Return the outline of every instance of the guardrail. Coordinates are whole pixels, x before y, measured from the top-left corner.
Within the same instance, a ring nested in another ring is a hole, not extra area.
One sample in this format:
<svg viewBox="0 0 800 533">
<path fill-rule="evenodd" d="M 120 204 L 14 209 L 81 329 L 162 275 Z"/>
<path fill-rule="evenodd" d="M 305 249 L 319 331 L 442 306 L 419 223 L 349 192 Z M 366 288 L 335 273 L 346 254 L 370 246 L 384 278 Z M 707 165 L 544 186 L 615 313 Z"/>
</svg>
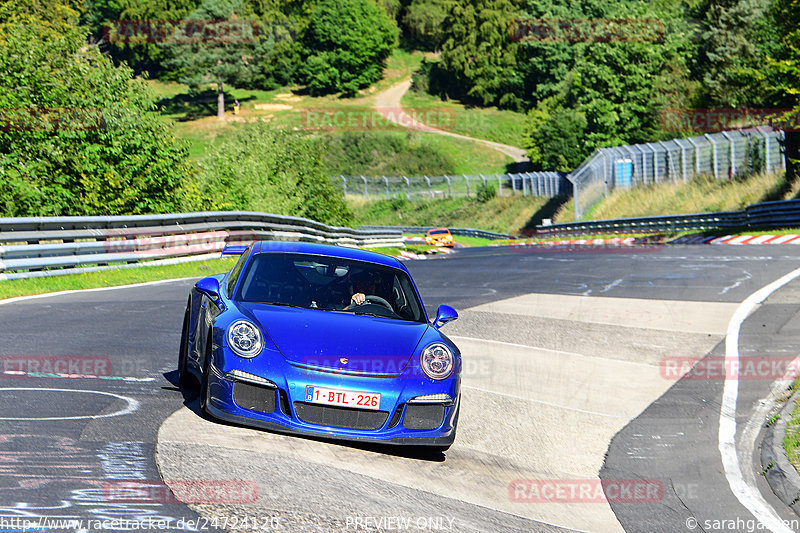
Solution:
<svg viewBox="0 0 800 533">
<path fill-rule="evenodd" d="M 537 227 L 535 233 L 542 235 L 552 235 L 582 233 L 617 233 L 627 231 L 697 231 L 735 229 L 774 229 L 800 227 L 800 200 L 789 200 L 759 203 L 751 205 L 740 211 L 645 217 L 565 223 Z"/>
<path fill-rule="evenodd" d="M 366 247 L 402 246 L 402 233 L 396 229 L 364 230 L 331 226 L 303 218 L 253 212 L 233 211 L 150 215 L 94 217 L 46 217 L 0 218 L 0 280 L 54 275 L 131 266 L 147 261 L 152 263 L 179 262 L 217 257 L 227 244 L 241 244 L 261 240 L 295 240 Z"/>
<path fill-rule="evenodd" d="M 478 229 L 466 228 L 449 228 L 450 233 L 457 236 L 465 236 L 483 238 L 495 240 L 512 238 L 510 234 L 497 233 Z M 394 229 L 400 231 L 404 234 L 412 233 L 415 234 L 425 233 L 429 230 L 440 226 L 386 226 L 369 225 L 365 226 L 360 226 L 361 229 L 368 230 L 381 231 Z"/>
</svg>

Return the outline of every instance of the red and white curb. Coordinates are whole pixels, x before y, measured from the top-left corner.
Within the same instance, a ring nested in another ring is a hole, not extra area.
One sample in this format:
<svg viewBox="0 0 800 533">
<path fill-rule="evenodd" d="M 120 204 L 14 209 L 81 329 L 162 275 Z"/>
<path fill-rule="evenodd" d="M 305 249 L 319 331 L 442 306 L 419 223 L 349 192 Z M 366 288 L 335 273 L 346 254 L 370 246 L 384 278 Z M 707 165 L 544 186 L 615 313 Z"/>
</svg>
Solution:
<svg viewBox="0 0 800 533">
<path fill-rule="evenodd" d="M 790 234 L 776 235 L 772 234 L 770 235 L 755 235 L 733 236 L 727 236 L 715 238 L 709 241 L 709 244 L 747 245 L 766 244 L 800 244 L 800 234 Z"/>
<path fill-rule="evenodd" d="M 430 255 L 437 254 L 448 254 L 453 253 L 453 249 L 443 248 L 437 248 L 429 250 L 424 254 L 420 254 L 404 250 L 401 250 L 398 259 L 401 260 L 407 260 L 428 259 Z"/>
</svg>

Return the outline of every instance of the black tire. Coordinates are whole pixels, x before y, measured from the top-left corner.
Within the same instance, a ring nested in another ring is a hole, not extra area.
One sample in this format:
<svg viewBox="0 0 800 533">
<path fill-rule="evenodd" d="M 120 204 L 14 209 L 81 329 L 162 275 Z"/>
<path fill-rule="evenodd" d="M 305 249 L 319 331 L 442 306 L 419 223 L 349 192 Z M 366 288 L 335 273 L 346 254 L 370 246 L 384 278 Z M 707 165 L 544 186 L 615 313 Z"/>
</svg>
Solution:
<svg viewBox="0 0 800 533">
<path fill-rule="evenodd" d="M 200 409 L 202 413 L 209 417 L 214 417 L 208 410 L 209 388 L 209 382 L 210 372 L 209 368 L 211 355 L 211 340 L 207 344 L 206 355 L 204 359 L 203 370 L 201 376 L 199 397 Z"/>
<path fill-rule="evenodd" d="M 188 371 L 188 347 L 189 309 L 187 305 L 183 323 L 179 350 L 178 371 L 179 388 L 190 391 L 196 390 L 198 384 L 196 378 Z"/>
</svg>

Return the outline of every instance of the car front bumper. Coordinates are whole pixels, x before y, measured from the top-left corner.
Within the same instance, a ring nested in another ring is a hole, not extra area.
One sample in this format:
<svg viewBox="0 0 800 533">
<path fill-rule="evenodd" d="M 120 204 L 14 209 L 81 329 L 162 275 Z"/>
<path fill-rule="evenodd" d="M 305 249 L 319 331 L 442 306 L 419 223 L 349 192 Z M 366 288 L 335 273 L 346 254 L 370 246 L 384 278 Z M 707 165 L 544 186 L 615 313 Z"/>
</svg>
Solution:
<svg viewBox="0 0 800 533">
<path fill-rule="evenodd" d="M 278 432 L 359 441 L 369 441 L 397 445 L 448 446 L 455 440 L 455 423 L 460 400 L 460 380 L 458 375 L 443 381 L 398 377 L 357 377 L 303 368 L 285 362 L 279 366 L 283 372 L 257 373 L 260 377 L 268 379 L 274 386 L 240 380 L 212 365 L 208 377 L 208 412 L 219 419 Z M 306 386 L 312 386 L 377 393 L 382 394 L 378 410 L 360 409 L 322 405 L 305 401 Z M 414 397 L 445 393 L 453 400 L 448 403 L 409 403 Z"/>
</svg>

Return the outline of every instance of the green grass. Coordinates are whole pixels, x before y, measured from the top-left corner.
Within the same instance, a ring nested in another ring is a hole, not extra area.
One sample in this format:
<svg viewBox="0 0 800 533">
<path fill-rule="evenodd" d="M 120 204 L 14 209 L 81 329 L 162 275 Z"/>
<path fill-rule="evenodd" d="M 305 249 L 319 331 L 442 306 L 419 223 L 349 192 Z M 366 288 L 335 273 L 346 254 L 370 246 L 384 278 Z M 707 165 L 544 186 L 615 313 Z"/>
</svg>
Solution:
<svg viewBox="0 0 800 533">
<path fill-rule="evenodd" d="M 144 266 L 135 268 L 113 269 L 101 271 L 46 277 L 8 280 L 0 281 L 0 299 L 61 291 L 126 285 L 144 282 L 178 278 L 203 277 L 228 271 L 239 257 L 227 257 L 222 259 L 184 263 L 173 265 Z"/>
<path fill-rule="evenodd" d="M 795 406 L 788 422 L 784 439 L 784 446 L 789 460 L 800 472 L 800 401 Z M 800 384 L 800 378 L 798 378 L 793 385 L 793 389 L 797 389 Z"/>
<path fill-rule="evenodd" d="M 190 160 L 201 162 L 209 148 L 237 122 L 256 120 L 266 121 L 275 127 L 303 131 L 324 136 L 339 133 L 342 128 L 336 124 L 345 124 L 344 129 L 374 131 L 374 135 L 383 135 L 387 132 L 406 133 L 405 129 L 382 118 L 373 109 L 374 93 L 406 77 L 416 68 L 423 57 L 421 53 L 398 50 L 390 59 L 385 79 L 364 92 L 364 96 L 346 99 L 333 96 L 314 97 L 299 94 L 300 87 L 285 87 L 268 91 L 240 89 L 226 86 L 226 115 L 222 122 L 216 118 L 216 89 L 210 86 L 197 95 L 190 95 L 188 86 L 176 82 L 147 81 L 152 91 L 160 100 L 156 103 L 164 119 L 174 121 L 176 135 L 188 142 Z M 415 133 L 413 142 L 422 143 L 456 161 L 452 174 L 503 173 L 510 158 L 483 144 L 429 133 Z M 233 102 L 236 98 L 241 104 L 239 115 L 233 116 Z M 357 174 L 376 175 L 372 167 L 366 166 Z"/>
<path fill-rule="evenodd" d="M 502 233 L 514 232 L 525 227 L 529 221 L 547 202 L 546 198 L 517 196 L 497 197 L 485 203 L 480 203 L 473 197 L 469 198 L 461 197 L 430 200 L 414 200 L 410 201 L 400 198 L 367 202 L 357 197 L 348 197 L 348 202 L 355 215 L 356 225 L 395 225 L 459 227 L 482 229 Z"/>
<path fill-rule="evenodd" d="M 523 147 L 523 133 L 525 121 L 525 114 L 494 108 L 478 108 L 466 106 L 455 101 L 444 102 L 432 95 L 413 91 L 409 91 L 403 96 L 402 105 L 404 110 L 429 126 L 459 134 L 501 143 L 517 147 Z"/>
<path fill-rule="evenodd" d="M 625 189 L 614 190 L 603 200 L 591 208 L 581 219 L 586 220 L 595 220 L 696 213 L 737 210 L 761 201 L 784 199 L 790 198 L 797 194 L 798 183 L 791 186 L 786 185 L 784 174 L 757 174 L 743 179 L 727 180 L 718 180 L 708 176 L 701 176 L 686 184 L 664 184 Z M 571 200 L 564 204 L 554 218 L 554 223 L 574 222 L 574 202 Z"/>
</svg>

